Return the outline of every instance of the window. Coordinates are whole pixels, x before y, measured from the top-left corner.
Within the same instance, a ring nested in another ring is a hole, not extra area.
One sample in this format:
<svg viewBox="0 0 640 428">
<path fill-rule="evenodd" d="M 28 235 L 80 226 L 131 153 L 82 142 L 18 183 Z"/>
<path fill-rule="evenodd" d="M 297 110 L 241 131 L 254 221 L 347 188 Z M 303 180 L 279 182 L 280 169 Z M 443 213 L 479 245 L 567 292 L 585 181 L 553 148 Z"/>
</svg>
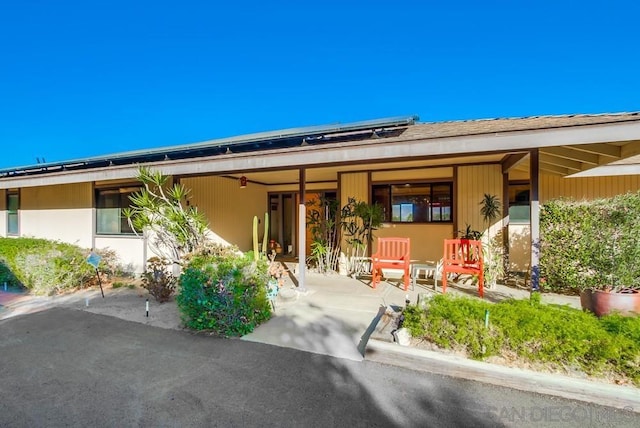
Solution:
<svg viewBox="0 0 640 428">
<path fill-rule="evenodd" d="M 7 193 L 6 203 L 7 205 L 7 235 L 19 235 L 19 219 L 18 215 L 19 207 L 19 193 Z"/>
<path fill-rule="evenodd" d="M 122 209 L 130 207 L 131 203 L 129 197 L 133 193 L 139 191 L 140 187 L 123 187 L 114 189 L 100 189 L 96 191 L 96 234 L 133 234 L 134 232 L 128 223 L 127 219 L 122 216 Z"/>
<path fill-rule="evenodd" d="M 509 219 L 510 223 L 519 224 L 525 224 L 530 222 L 530 187 L 528 182 L 509 182 Z"/>
<path fill-rule="evenodd" d="M 446 222 L 452 222 L 452 183 L 408 183 L 406 184 L 388 184 L 374 185 L 372 189 L 372 200 L 383 207 L 385 214 L 385 221 L 390 222 L 415 223 Z"/>
</svg>

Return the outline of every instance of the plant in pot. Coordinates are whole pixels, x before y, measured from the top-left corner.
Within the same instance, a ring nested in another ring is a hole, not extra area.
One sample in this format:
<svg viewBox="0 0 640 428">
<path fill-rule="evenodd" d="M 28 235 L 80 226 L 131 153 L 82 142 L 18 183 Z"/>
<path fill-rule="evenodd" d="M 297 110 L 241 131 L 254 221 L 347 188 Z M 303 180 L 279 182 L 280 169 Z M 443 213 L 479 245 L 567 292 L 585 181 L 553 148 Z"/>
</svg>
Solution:
<svg viewBox="0 0 640 428">
<path fill-rule="evenodd" d="M 373 232 L 379 228 L 383 223 L 384 219 L 384 210 L 381 205 L 377 204 L 371 205 L 363 201 L 350 197 L 347 204 L 342 207 L 340 216 L 341 220 L 340 226 L 347 246 L 345 256 L 347 260 L 349 273 L 355 278 L 370 270 L 369 263 L 365 261 L 368 251 L 371 247 L 373 236 Z"/>
<path fill-rule="evenodd" d="M 634 195 L 624 195 L 613 199 L 608 203 L 596 204 L 596 221 L 586 223 L 589 229 L 584 232 L 590 248 L 584 286 L 581 295 L 581 301 L 584 307 L 599 316 L 615 312 L 627 315 L 640 314 L 640 245 L 637 234 L 639 224 L 638 215 L 639 204 L 633 205 Z M 636 195 L 635 200 L 640 203 L 640 196 Z"/>
</svg>

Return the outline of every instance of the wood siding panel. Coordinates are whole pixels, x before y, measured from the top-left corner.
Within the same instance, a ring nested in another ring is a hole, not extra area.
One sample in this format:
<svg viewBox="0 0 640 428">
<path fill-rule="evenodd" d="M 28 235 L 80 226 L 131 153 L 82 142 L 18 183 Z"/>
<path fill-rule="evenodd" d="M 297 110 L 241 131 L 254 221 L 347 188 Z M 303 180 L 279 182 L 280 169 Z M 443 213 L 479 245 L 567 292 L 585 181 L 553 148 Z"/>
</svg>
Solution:
<svg viewBox="0 0 640 428">
<path fill-rule="evenodd" d="M 337 186 L 336 182 L 323 182 L 319 183 L 307 183 L 304 188 L 308 191 L 320 191 L 318 190 L 327 191 L 336 190 Z M 269 185 L 268 188 L 269 192 L 277 193 L 278 192 L 286 192 L 297 193 L 299 190 L 299 183 L 293 184 Z"/>
<path fill-rule="evenodd" d="M 374 233 L 373 251 L 375 251 L 376 243 L 376 238 L 383 237 L 409 237 L 411 240 L 411 250 L 410 259 L 417 261 L 437 261 L 443 257 L 443 240 L 453 238 L 453 226 L 450 224 L 408 224 L 390 223 L 385 225 Z"/>
<path fill-rule="evenodd" d="M 93 227 L 93 183 L 75 183 L 70 184 L 34 187 L 20 189 L 20 205 L 19 222 L 20 236 L 32 236 L 47 239 L 58 240 L 88 248 L 92 247 Z"/>
<path fill-rule="evenodd" d="M 20 210 L 27 210 L 76 209 L 93 207 L 93 187 L 91 182 L 79 183 L 37 187 L 30 187 L 21 189 L 20 196 Z"/>
<path fill-rule="evenodd" d="M 456 230 L 464 230 L 467 224 L 471 225 L 472 229 L 481 231 L 485 231 L 487 227 L 484 223 L 480 211 L 480 204 L 485 193 L 493 195 L 498 195 L 502 204 L 502 184 L 503 178 L 500 165 L 477 165 L 475 166 L 465 166 L 458 167 L 458 171 L 456 189 L 456 196 L 458 210 L 457 217 L 458 224 Z M 492 230 L 500 229 L 501 225 L 501 220 L 498 223 L 492 226 Z"/>
<path fill-rule="evenodd" d="M 341 206 L 343 206 L 347 203 L 349 198 L 353 197 L 360 201 L 363 201 L 369 203 L 370 197 L 370 193 L 368 177 L 368 173 L 364 172 L 357 173 L 345 173 L 340 175 L 340 193 L 339 197 Z"/>
<path fill-rule="evenodd" d="M 267 186 L 248 182 L 247 188 L 241 189 L 237 180 L 216 176 L 211 177 L 204 177 L 182 178 L 181 182 L 186 188 L 191 189 L 191 204 L 197 207 L 199 211 L 204 213 L 208 220 L 210 229 L 226 242 L 237 245 L 241 251 L 251 250 L 253 246 L 252 237 L 253 217 L 257 215 L 260 220 L 259 236 L 262 240 L 264 223 L 264 215 L 268 208 L 267 195 Z"/>
<path fill-rule="evenodd" d="M 549 200 L 559 198 L 568 198 L 580 200 L 584 199 L 588 200 L 605 197 L 609 197 L 630 192 L 636 192 L 640 190 L 640 175 L 628 176 L 595 177 L 575 178 L 565 178 L 558 176 L 546 174 L 540 175 L 540 202 L 543 203 Z"/>
<path fill-rule="evenodd" d="M 408 169 L 404 170 L 388 171 L 372 172 L 372 182 L 382 182 L 397 181 L 401 180 L 405 181 L 438 179 L 442 178 L 449 179 L 453 178 L 453 168 L 449 167 L 442 168 Z"/>
</svg>

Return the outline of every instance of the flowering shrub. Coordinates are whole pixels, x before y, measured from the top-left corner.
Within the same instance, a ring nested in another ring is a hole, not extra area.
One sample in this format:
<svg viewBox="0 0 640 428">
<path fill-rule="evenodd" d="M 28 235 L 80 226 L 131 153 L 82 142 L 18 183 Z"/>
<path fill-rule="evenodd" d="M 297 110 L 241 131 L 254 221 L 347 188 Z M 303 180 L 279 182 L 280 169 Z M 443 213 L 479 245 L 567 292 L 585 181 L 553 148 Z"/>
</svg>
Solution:
<svg viewBox="0 0 640 428">
<path fill-rule="evenodd" d="M 158 302 L 162 303 L 168 301 L 175 290 L 176 279 L 169 270 L 170 262 L 165 259 L 161 259 L 157 257 L 152 257 L 147 262 L 146 270 L 142 278 L 142 285 Z"/>
<path fill-rule="evenodd" d="M 271 310 L 266 293 L 266 285 L 269 277 L 267 261 L 261 260 L 255 261 L 252 256 L 230 251 L 205 252 L 191 256 L 180 278 L 180 291 L 176 298 L 183 322 L 186 327 L 197 330 L 206 330 L 223 337 L 240 336 L 252 332 L 254 328 L 270 318 Z"/>
<path fill-rule="evenodd" d="M 268 269 L 268 273 L 271 279 L 276 280 L 279 287 L 283 287 L 285 278 L 288 276 L 288 271 L 283 263 L 275 261 L 275 254 L 269 255 L 270 262 Z"/>
</svg>

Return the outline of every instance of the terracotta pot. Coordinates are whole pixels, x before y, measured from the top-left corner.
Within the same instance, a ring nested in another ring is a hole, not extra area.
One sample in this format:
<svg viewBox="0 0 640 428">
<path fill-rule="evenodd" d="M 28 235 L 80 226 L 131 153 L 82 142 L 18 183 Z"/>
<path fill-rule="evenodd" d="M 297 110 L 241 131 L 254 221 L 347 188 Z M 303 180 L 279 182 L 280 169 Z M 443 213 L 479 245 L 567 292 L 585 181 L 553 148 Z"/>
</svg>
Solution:
<svg viewBox="0 0 640 428">
<path fill-rule="evenodd" d="M 628 290 L 619 292 L 593 291 L 591 298 L 593 307 L 593 311 L 598 317 L 616 312 L 628 316 L 636 316 L 640 314 L 640 293 L 636 290 Z"/>
<path fill-rule="evenodd" d="M 594 312 L 593 306 L 592 295 L 592 290 L 588 289 L 580 292 L 580 301 L 582 309 L 587 311 Z"/>
</svg>

